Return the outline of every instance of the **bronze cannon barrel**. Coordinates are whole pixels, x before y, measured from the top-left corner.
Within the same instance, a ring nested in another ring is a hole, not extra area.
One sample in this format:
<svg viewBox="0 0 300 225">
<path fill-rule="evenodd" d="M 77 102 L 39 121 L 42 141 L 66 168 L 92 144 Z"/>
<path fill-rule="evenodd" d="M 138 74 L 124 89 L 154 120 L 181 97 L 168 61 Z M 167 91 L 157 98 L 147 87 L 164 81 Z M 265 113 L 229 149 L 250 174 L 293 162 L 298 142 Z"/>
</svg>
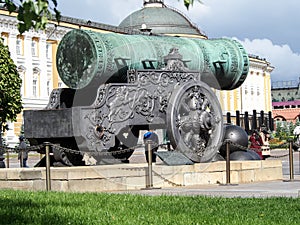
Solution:
<svg viewBox="0 0 300 225">
<path fill-rule="evenodd" d="M 239 87 L 243 82 L 248 74 L 249 64 L 248 56 L 241 44 L 234 40 L 228 39 L 214 39 L 208 40 L 196 38 L 188 38 L 164 36 L 134 35 L 128 35 L 112 33 L 101 33 L 85 30 L 72 30 L 63 37 L 59 45 L 56 58 L 58 71 L 60 77 L 65 84 L 71 88 L 80 89 L 87 87 L 97 87 L 101 84 L 108 83 L 127 83 L 127 69 L 163 69 L 165 66 L 164 58 L 172 48 L 177 48 L 186 66 L 190 70 L 199 71 L 202 80 L 212 87 L 223 90 L 230 90 Z"/>
</svg>

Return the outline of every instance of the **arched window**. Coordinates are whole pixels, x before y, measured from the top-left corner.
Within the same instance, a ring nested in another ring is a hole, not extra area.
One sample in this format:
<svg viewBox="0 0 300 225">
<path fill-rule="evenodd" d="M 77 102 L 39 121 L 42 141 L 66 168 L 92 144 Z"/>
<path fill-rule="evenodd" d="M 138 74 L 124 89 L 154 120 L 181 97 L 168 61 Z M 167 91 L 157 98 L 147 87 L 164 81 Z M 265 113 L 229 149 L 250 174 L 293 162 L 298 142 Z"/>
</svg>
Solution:
<svg viewBox="0 0 300 225">
<path fill-rule="evenodd" d="M 39 68 L 35 67 L 34 69 L 33 67 L 33 73 L 32 88 L 32 95 L 35 97 L 39 97 L 40 95 L 40 72 L 41 72 Z"/>
<path fill-rule="evenodd" d="M 38 47 L 39 42 L 39 38 L 34 37 L 33 39 L 32 37 L 31 48 L 32 56 L 34 57 L 38 57 L 39 55 L 39 45 Z"/>
<path fill-rule="evenodd" d="M 24 41 L 24 37 L 22 35 L 18 35 L 16 41 L 16 51 L 17 55 L 19 55 L 23 56 L 24 54 L 24 47 L 23 49 Z"/>
<path fill-rule="evenodd" d="M 26 68 L 22 65 L 20 65 L 17 69 L 17 70 L 19 74 L 21 79 L 22 79 L 21 94 L 23 96 L 27 95 L 26 94 L 26 82 L 25 84 L 26 80 Z"/>
<path fill-rule="evenodd" d="M 46 55 L 47 59 L 51 59 L 52 57 L 52 44 L 48 42 L 46 44 Z"/>
</svg>

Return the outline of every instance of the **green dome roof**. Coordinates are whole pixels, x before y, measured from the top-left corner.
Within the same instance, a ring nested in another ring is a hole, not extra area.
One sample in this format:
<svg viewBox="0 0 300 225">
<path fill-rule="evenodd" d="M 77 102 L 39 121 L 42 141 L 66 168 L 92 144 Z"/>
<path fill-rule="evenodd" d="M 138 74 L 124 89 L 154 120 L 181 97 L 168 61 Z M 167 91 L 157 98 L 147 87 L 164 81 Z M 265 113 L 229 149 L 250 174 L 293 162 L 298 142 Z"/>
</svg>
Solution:
<svg viewBox="0 0 300 225">
<path fill-rule="evenodd" d="M 145 28 L 145 24 L 147 29 L 151 29 L 151 33 L 158 34 L 171 34 L 198 35 L 206 37 L 196 26 L 191 23 L 189 19 L 188 19 L 183 15 L 174 9 L 167 7 L 162 3 L 161 6 L 146 6 L 140 10 L 134 12 L 128 16 L 120 23 L 119 27 L 124 28 L 135 29 L 140 30 L 141 28 Z"/>
</svg>

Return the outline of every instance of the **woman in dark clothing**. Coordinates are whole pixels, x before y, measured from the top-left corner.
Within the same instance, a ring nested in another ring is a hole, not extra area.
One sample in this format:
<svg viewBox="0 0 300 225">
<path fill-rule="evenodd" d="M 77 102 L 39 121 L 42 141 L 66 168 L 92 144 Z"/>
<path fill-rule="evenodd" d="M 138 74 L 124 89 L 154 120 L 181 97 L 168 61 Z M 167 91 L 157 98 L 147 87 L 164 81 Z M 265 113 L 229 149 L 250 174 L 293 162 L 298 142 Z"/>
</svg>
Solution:
<svg viewBox="0 0 300 225">
<path fill-rule="evenodd" d="M 252 134 L 249 139 L 250 143 L 250 149 L 254 150 L 259 155 L 262 160 L 263 158 L 263 157 L 262 153 L 261 148 L 263 144 L 263 141 L 261 137 L 258 132 L 259 131 L 254 130 Z"/>
</svg>

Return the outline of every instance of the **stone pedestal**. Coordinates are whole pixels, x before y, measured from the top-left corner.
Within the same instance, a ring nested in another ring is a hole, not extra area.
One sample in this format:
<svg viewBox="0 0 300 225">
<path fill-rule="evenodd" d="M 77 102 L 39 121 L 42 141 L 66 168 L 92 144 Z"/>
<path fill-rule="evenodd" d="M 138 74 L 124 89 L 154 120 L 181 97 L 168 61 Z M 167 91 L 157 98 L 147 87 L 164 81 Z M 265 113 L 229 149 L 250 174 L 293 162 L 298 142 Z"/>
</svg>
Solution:
<svg viewBox="0 0 300 225">
<path fill-rule="evenodd" d="M 139 163 L 137 164 L 125 164 L 92 166 L 64 167 L 51 167 L 51 190 L 56 191 L 89 192 L 118 191 L 135 190 L 145 188 L 147 179 L 146 175 L 148 168 L 146 163 Z M 209 163 L 201 163 L 192 165 L 172 166 L 168 166 L 164 164 L 153 164 L 153 186 L 164 188 L 177 186 L 186 186 L 216 184 L 226 184 L 226 162 L 224 161 Z M 282 169 L 282 162 L 279 160 L 261 160 L 257 161 L 237 161 L 231 162 L 231 183 L 237 184 L 278 180 L 283 180 Z M 0 170 L 0 189 L 39 190 L 46 190 L 46 168 L 7 168 Z"/>
</svg>

